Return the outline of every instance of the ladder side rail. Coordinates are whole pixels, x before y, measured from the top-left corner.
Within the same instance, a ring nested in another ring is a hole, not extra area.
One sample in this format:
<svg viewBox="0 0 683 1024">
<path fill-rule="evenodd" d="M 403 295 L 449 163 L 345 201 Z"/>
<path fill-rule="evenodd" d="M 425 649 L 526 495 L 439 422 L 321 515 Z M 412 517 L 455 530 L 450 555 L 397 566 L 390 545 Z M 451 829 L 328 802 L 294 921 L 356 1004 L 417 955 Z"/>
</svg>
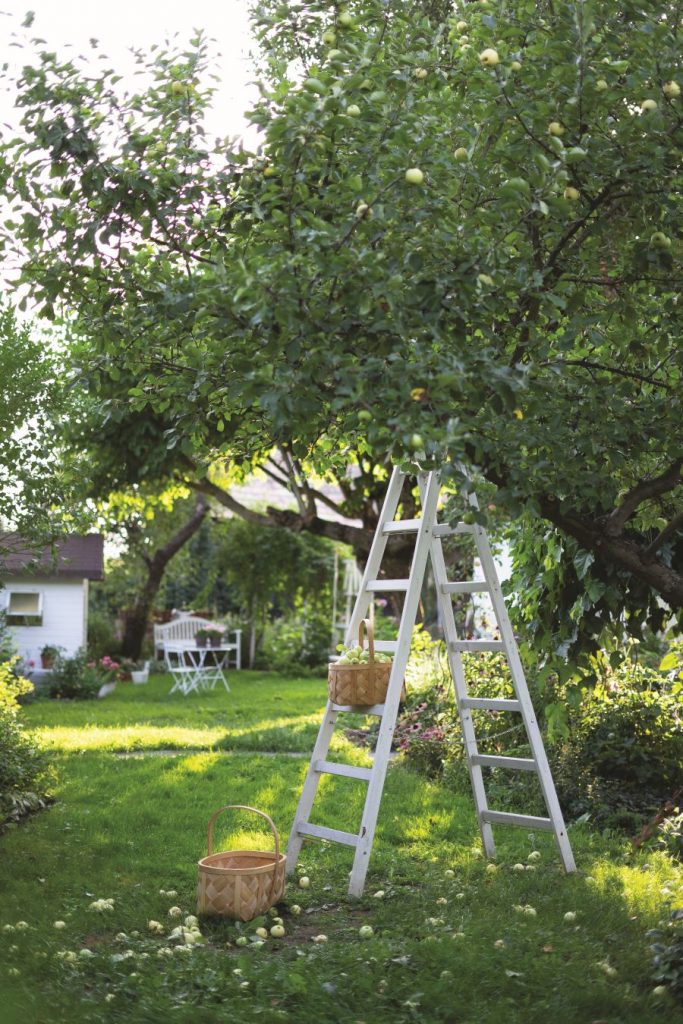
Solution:
<svg viewBox="0 0 683 1024">
<path fill-rule="evenodd" d="M 372 595 L 367 588 L 368 582 L 377 579 L 388 538 L 383 532 L 383 526 L 394 519 L 400 498 L 405 475 L 398 467 L 394 467 L 384 501 L 356 600 L 348 625 L 345 640 L 347 646 L 356 644 L 360 624 L 367 615 L 372 599 Z"/>
<path fill-rule="evenodd" d="M 511 674 L 514 687 L 534 759 L 537 764 L 538 776 L 548 813 L 554 825 L 555 837 L 566 873 L 577 871 L 563 816 L 557 796 L 542 738 L 529 692 L 523 667 L 518 650 L 488 538 L 482 526 L 476 526 L 473 534 L 486 579 L 490 586 L 491 600 Z M 472 494 L 471 503 L 476 504 L 476 497 Z"/>
<path fill-rule="evenodd" d="M 328 699 L 325 711 L 311 757 L 289 837 L 286 852 L 286 874 L 290 875 L 294 872 L 302 846 L 304 837 L 298 831 L 299 824 L 308 823 L 320 780 L 321 774 L 316 768 L 317 763 L 326 759 L 339 712 L 332 710 L 332 702 Z"/>
<path fill-rule="evenodd" d="M 432 471 L 424 484 L 424 497 L 422 501 L 422 524 L 418 532 L 409 575 L 409 581 L 399 627 L 397 647 L 394 657 L 385 703 L 385 712 L 381 722 L 374 758 L 371 778 L 369 783 L 349 885 L 349 896 L 358 897 L 362 895 L 369 862 L 397 717 L 404 678 L 411 647 L 413 627 L 415 622 L 432 536 L 432 532 L 440 490 L 440 474 Z"/>
<path fill-rule="evenodd" d="M 318 762 L 326 760 L 339 712 L 333 710 L 333 703 L 328 699 L 299 800 L 287 847 L 287 874 L 293 874 L 305 838 L 298 830 L 299 825 L 308 824 L 322 774 L 316 768 Z M 379 570 L 387 539 L 382 533 L 382 527 L 385 522 L 392 521 L 395 515 L 402 489 L 404 475 L 396 466 L 393 471 L 380 514 L 378 525 L 360 586 L 348 624 L 345 641 L 347 645 L 355 641 L 361 621 L 366 616 L 371 598 L 366 586 L 368 581 L 375 578 Z"/>
<path fill-rule="evenodd" d="M 489 809 L 484 784 L 482 768 L 472 760 L 479 754 L 471 710 L 461 703 L 469 696 L 460 652 L 451 647 L 458 639 L 458 635 L 451 597 L 443 590 L 443 584 L 447 583 L 447 573 L 441 538 L 436 535 L 431 541 L 430 552 L 438 605 L 440 609 L 448 660 L 453 686 L 456 706 L 460 720 L 464 744 L 465 756 L 473 794 L 478 824 L 486 857 L 494 858 L 496 854 L 495 844 L 491 824 L 483 820 L 482 814 Z"/>
</svg>

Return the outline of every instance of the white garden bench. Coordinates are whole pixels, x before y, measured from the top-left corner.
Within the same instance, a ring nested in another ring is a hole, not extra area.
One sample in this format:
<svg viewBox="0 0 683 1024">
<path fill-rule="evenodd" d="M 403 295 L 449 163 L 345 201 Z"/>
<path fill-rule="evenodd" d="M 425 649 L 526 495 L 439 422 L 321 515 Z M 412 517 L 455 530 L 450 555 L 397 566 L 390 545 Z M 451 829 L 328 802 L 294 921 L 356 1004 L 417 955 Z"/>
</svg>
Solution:
<svg viewBox="0 0 683 1024">
<path fill-rule="evenodd" d="M 179 645 L 190 645 L 194 640 L 199 629 L 222 628 L 217 624 L 200 616 L 188 615 L 183 614 L 167 623 L 154 625 L 154 645 L 157 656 L 163 657 L 166 644 L 175 647 Z M 241 629 L 236 629 L 225 633 L 229 641 L 222 646 L 229 648 L 227 666 L 239 670 L 241 666 Z M 230 642 L 230 637 L 234 637 L 234 641 Z"/>
</svg>

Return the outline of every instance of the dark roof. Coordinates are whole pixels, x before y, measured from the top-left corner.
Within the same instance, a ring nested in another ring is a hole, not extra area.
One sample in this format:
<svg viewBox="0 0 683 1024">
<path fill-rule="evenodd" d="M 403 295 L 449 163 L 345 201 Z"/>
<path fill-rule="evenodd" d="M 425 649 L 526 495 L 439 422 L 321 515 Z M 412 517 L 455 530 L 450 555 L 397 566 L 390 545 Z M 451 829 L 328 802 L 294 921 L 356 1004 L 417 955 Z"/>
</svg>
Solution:
<svg viewBox="0 0 683 1024">
<path fill-rule="evenodd" d="M 72 535 L 57 541 L 53 546 L 31 550 L 17 534 L 0 535 L 0 575 L 15 576 L 19 575 L 44 576 L 62 578 L 99 580 L 103 579 L 103 537 L 97 533 L 84 536 Z"/>
</svg>

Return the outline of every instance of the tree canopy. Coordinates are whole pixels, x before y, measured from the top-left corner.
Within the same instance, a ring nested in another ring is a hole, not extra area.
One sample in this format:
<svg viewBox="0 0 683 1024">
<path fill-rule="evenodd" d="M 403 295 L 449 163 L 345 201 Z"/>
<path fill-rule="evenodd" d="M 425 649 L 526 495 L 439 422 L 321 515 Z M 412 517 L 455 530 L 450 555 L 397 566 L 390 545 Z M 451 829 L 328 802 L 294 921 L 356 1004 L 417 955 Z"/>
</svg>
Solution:
<svg viewBox="0 0 683 1024">
<path fill-rule="evenodd" d="M 27 543 L 40 546 L 75 523 L 76 507 L 73 491 L 62 471 L 60 453 L 54 444 L 53 425 L 63 406 L 65 395 L 59 383 L 56 357 L 34 325 L 21 324 L 10 306 L 3 304 L 0 308 L 0 492 L 0 567 L 4 552 L 18 542 L 24 549 Z"/>
<path fill-rule="evenodd" d="M 4 145 L 14 203 L 3 232 L 46 316 L 68 318 L 77 361 L 95 389 L 126 379 L 125 402 L 163 420 L 167 447 L 208 465 L 217 454 L 247 464 L 279 444 L 323 470 L 343 468 L 350 447 L 426 467 L 442 463 L 457 482 L 460 461 L 474 467 L 497 491 L 496 502 L 531 528 L 535 545 L 546 529 L 566 589 L 578 592 L 594 633 L 630 609 L 633 623 L 663 620 L 662 597 L 673 610 L 683 608 L 682 430 L 679 325 L 681 194 L 680 12 L 674 3 L 607 0 L 562 4 L 515 0 L 449 5 L 376 0 L 347 3 L 263 1 L 253 8 L 261 52 L 261 99 L 250 115 L 263 140 L 256 155 L 229 140 L 207 140 L 201 115 L 211 95 L 209 46 L 199 34 L 184 53 L 165 49 L 137 59 L 152 81 L 138 93 L 122 93 L 114 70 L 88 71 L 37 44 L 17 84 L 23 134 Z M 556 585 L 536 578 L 540 605 Z"/>
</svg>

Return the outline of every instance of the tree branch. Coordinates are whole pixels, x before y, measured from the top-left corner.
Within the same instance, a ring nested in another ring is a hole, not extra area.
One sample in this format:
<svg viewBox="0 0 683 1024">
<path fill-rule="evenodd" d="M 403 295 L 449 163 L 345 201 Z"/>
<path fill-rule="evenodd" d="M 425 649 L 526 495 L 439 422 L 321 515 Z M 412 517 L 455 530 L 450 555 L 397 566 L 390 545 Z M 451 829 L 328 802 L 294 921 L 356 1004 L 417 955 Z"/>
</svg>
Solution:
<svg viewBox="0 0 683 1024">
<path fill-rule="evenodd" d="M 671 390 L 670 386 L 665 383 L 632 371 L 628 371 L 589 360 L 585 359 L 572 360 L 558 359 L 552 359 L 539 364 L 549 366 L 553 365 L 574 366 L 584 368 L 589 370 L 594 369 L 610 373 L 659 387 Z"/>
<path fill-rule="evenodd" d="M 645 558 L 651 558 L 660 546 L 678 531 L 683 525 L 683 509 L 664 527 L 651 543 L 645 549 L 643 554 Z"/>
<path fill-rule="evenodd" d="M 186 479 L 186 484 L 196 491 L 214 498 L 225 507 L 246 521 L 256 525 L 271 527 L 276 524 L 270 517 L 250 509 L 239 502 L 228 492 L 219 487 L 207 478 L 201 479 Z"/>
<path fill-rule="evenodd" d="M 156 550 L 152 558 L 153 562 L 160 561 L 166 564 L 183 546 L 199 528 L 209 509 L 209 502 L 204 494 L 198 494 L 194 512 L 190 518 L 173 536 L 166 544 Z"/>
<path fill-rule="evenodd" d="M 679 458 L 668 467 L 660 476 L 647 480 L 642 480 L 627 493 L 621 503 L 607 518 L 605 525 L 605 532 L 607 536 L 614 537 L 619 536 L 623 531 L 624 526 L 633 515 L 640 504 L 647 499 L 658 496 L 671 490 L 681 482 L 681 468 L 683 464 L 683 458 Z"/>
</svg>

